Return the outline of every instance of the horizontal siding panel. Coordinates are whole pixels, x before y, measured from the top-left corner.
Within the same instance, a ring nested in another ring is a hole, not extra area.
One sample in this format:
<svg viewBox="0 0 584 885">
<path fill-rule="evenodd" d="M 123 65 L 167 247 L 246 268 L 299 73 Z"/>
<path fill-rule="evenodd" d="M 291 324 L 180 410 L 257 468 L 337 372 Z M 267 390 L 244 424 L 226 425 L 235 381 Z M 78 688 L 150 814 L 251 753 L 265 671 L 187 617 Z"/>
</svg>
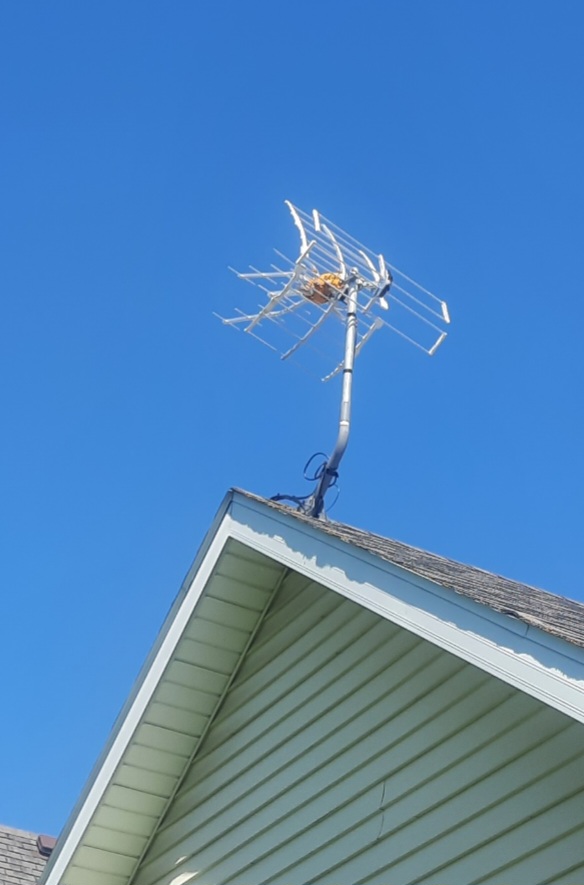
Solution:
<svg viewBox="0 0 584 885">
<path fill-rule="evenodd" d="M 208 645 L 200 641 L 196 642 L 183 637 L 178 643 L 175 654 L 175 659 L 201 667 L 205 669 L 229 676 L 233 671 L 238 661 L 239 654 L 234 652 Z"/>
<path fill-rule="evenodd" d="M 67 872 L 61 880 L 59 885 L 80 885 L 81 882 L 84 885 L 127 885 L 128 879 L 127 875 L 120 876 L 109 873 L 97 872 L 93 871 L 73 865 L 67 867 Z"/>
<path fill-rule="evenodd" d="M 396 690 L 380 681 L 378 689 L 387 688 L 386 695 L 378 700 L 373 708 L 369 708 L 368 715 L 354 722 L 351 716 L 351 698 L 348 699 L 347 712 L 338 707 L 333 708 L 334 718 L 329 719 L 327 728 L 323 728 L 323 721 L 319 718 L 322 708 L 315 707 L 314 727 L 300 725 L 301 731 L 293 745 L 285 744 L 275 751 L 274 747 L 251 744 L 255 756 L 248 761 L 248 779 L 252 784 L 261 782 L 272 770 L 285 769 L 287 774 L 293 772 L 292 764 L 297 757 L 301 766 L 307 766 L 311 759 L 310 748 L 315 746 L 315 760 L 311 769 L 317 770 L 330 759 L 335 743 L 341 741 L 341 728 L 344 742 L 353 747 L 357 758 L 361 751 L 359 742 L 380 723 L 384 723 L 388 717 L 388 703 L 387 694 L 396 691 L 393 701 L 394 715 L 398 715 L 400 703 L 407 712 L 410 701 L 410 693 L 417 691 L 412 685 L 409 690 L 403 685 Z M 237 777 L 237 772 L 223 769 L 227 782 L 228 794 L 222 794 L 235 814 L 234 822 L 245 811 L 233 805 L 237 797 L 235 790 L 241 795 L 245 795 L 245 791 L 240 785 L 245 777 L 245 769 Z M 446 675 L 462 666 L 455 658 L 444 658 L 442 666 L 433 667 L 432 678 L 428 683 L 427 677 L 417 677 L 422 691 L 426 693 L 445 679 Z M 207 819 L 211 813 L 210 805 L 193 805 L 194 797 L 184 807 L 196 808 L 201 817 Z M 429 646 L 420 646 L 425 663 L 431 662 L 438 652 Z M 218 798 L 211 777 L 207 793 L 213 802 Z M 401 665 L 413 669 L 421 662 L 412 660 L 407 664 L 406 655 L 402 655 Z M 172 817 L 182 804 L 184 789 L 172 810 Z M 388 739 L 383 733 L 378 738 L 380 748 L 385 747 Z M 470 688 L 474 688 L 478 682 L 486 680 L 484 675 L 477 672 L 476 681 Z M 411 647 L 412 637 L 401 634 Z M 333 737 L 329 743 L 322 743 L 327 734 Z M 397 720 L 394 727 L 396 737 L 399 729 Z M 268 784 L 266 788 L 269 794 L 274 789 Z M 366 746 L 364 760 L 371 750 Z M 402 651 L 407 647 L 405 642 L 400 644 Z M 274 820 L 271 811 L 267 820 Z M 421 645 L 417 640 L 413 640 L 416 646 Z M 456 691 L 463 690 L 462 684 Z M 468 684 L 463 689 L 468 692 Z M 201 794 L 195 791 L 196 798 Z M 204 788 L 204 781 L 199 785 Z"/>
<path fill-rule="evenodd" d="M 356 765 L 350 773 L 338 778 L 332 787 L 318 793 L 303 807 L 299 806 L 292 815 L 281 821 L 281 832 L 272 826 L 263 833 L 263 843 L 270 852 L 270 868 L 272 872 L 281 864 L 280 873 L 286 875 L 290 857 L 298 858 L 298 843 L 302 841 L 302 853 L 310 855 L 311 879 L 317 875 L 321 863 L 326 871 L 350 857 L 354 840 L 367 844 L 383 839 L 395 820 L 401 825 L 405 815 L 420 816 L 426 811 L 429 793 L 434 804 L 441 801 L 441 790 L 448 797 L 466 787 L 465 781 L 451 775 L 444 784 L 434 783 L 433 778 L 437 771 L 441 749 L 440 744 L 431 752 L 420 756 L 411 761 L 410 740 L 405 740 L 361 766 Z M 396 770 L 392 776 L 380 779 L 379 771 Z M 399 800 L 394 800 L 398 787 L 404 791 Z M 302 867 L 294 870 L 294 874 L 303 875 Z M 291 833 L 296 834 L 292 840 L 285 838 Z M 262 845 L 256 841 L 254 850 Z M 326 781 L 326 769 L 322 774 Z"/>
<path fill-rule="evenodd" d="M 294 615 L 290 613 L 285 627 L 288 648 L 286 650 L 289 658 L 299 654 L 299 646 L 314 646 L 314 636 L 321 631 L 324 638 L 336 629 L 336 623 L 350 617 L 352 610 L 352 604 L 335 595 L 324 596 L 320 594 L 315 596 Z M 277 665 L 281 669 L 286 667 L 280 660 L 282 628 L 271 636 L 262 636 L 261 641 L 255 642 L 252 655 L 247 655 L 238 680 L 239 686 L 243 686 L 247 680 L 251 678 L 264 667 Z M 275 657 L 274 649 L 278 650 Z"/>
<path fill-rule="evenodd" d="M 235 652 L 239 654 L 245 647 L 249 638 L 249 632 L 238 628 L 225 626 L 203 618 L 200 615 L 187 626 L 183 637 L 219 648 Z"/>
<path fill-rule="evenodd" d="M 241 583 L 261 589 L 272 590 L 279 576 L 283 572 L 283 567 L 264 557 L 260 554 L 256 559 L 249 556 L 235 555 L 229 552 L 224 552 L 221 557 L 215 574 L 228 579 L 233 582 Z"/>
<path fill-rule="evenodd" d="M 246 692 L 234 692 L 224 704 L 214 724 L 213 733 L 206 744 L 206 753 L 223 743 L 224 739 L 234 732 L 251 725 L 257 734 L 262 728 L 261 715 L 267 714 L 272 724 L 275 712 L 277 718 L 279 710 L 274 711 L 274 704 L 282 698 L 281 715 L 286 715 L 295 702 L 289 695 L 298 686 L 306 687 L 306 681 L 316 674 L 321 674 L 326 665 L 332 662 L 338 674 L 339 668 L 339 651 L 345 649 L 347 645 L 362 637 L 370 627 L 370 620 L 366 615 L 362 618 L 348 607 L 339 607 L 322 621 L 323 629 L 320 643 L 316 632 L 306 631 L 291 644 L 278 662 L 270 667 L 269 663 L 264 664 L 265 672 L 251 683 L 249 679 L 245 681 Z M 240 737 L 245 743 L 245 733 Z M 243 680 L 246 674 L 242 673 Z"/>
<path fill-rule="evenodd" d="M 109 851 L 132 858 L 136 861 L 146 846 L 147 842 L 146 838 L 135 835 L 131 835 L 126 832 L 119 832 L 114 829 L 101 827 L 94 821 L 89 833 L 84 843 L 88 847 Z"/>
<path fill-rule="evenodd" d="M 170 682 L 182 685 L 189 688 L 198 689 L 211 695 L 220 696 L 224 691 L 229 679 L 229 674 L 216 673 L 204 667 L 198 666 L 182 661 L 173 661 L 167 668 L 165 672 L 165 678 Z"/>
<path fill-rule="evenodd" d="M 284 764 L 289 760 L 291 751 L 289 743 L 293 738 L 298 752 L 305 752 L 308 747 L 323 740 L 330 733 L 335 733 L 349 724 L 349 729 L 360 728 L 355 722 L 361 712 L 376 701 L 376 692 L 391 692 L 392 684 L 388 685 L 384 665 L 392 654 L 402 659 L 405 667 L 407 654 L 420 643 L 417 639 L 403 632 L 392 644 L 389 652 L 381 645 L 376 648 L 372 642 L 358 648 L 361 659 L 343 673 L 340 666 L 341 660 L 332 661 L 326 677 L 326 690 L 318 690 L 323 671 L 315 673 L 312 678 L 301 678 L 295 689 L 284 692 L 281 704 L 272 703 L 271 707 L 275 717 L 272 723 L 255 718 L 247 727 L 240 729 L 237 741 L 231 741 L 199 757 L 196 765 L 186 778 L 184 786 L 171 811 L 172 818 L 190 809 L 193 798 L 185 796 L 191 784 L 196 784 L 196 793 L 200 801 L 215 792 L 214 774 L 220 769 L 230 782 L 241 773 L 277 751 Z M 361 720 L 365 729 L 373 728 L 375 723 L 367 717 Z M 386 718 L 387 714 L 382 700 L 381 717 Z M 428 652 L 432 659 L 436 654 L 433 649 Z"/>
<path fill-rule="evenodd" d="M 190 688 L 171 681 L 166 676 L 155 692 L 154 698 L 157 702 L 201 714 L 207 717 L 213 712 L 217 705 L 220 695 L 210 693 Z"/>
<path fill-rule="evenodd" d="M 583 778 L 581 759 L 577 759 L 526 787 L 457 829 L 450 836 L 450 844 L 446 845 L 444 839 L 432 844 L 432 851 L 429 856 L 424 852 L 425 865 L 417 852 L 413 853 L 406 869 L 418 868 L 425 875 L 430 863 L 434 868 L 448 852 L 448 875 L 454 875 L 459 882 L 463 876 L 476 877 L 477 870 L 484 872 L 502 867 L 501 859 L 513 854 L 525 857 L 514 866 L 524 875 L 526 854 L 530 859 L 540 853 L 542 847 L 560 837 L 573 828 L 574 820 L 582 821 L 582 790 Z M 454 850 L 463 857 L 455 863 L 449 861 Z M 527 878 L 526 882 L 540 880 Z M 578 794 L 569 796 L 574 789 Z"/>
<path fill-rule="evenodd" d="M 309 864 L 313 882 L 326 881 L 342 869 L 343 876 L 354 877 L 355 883 L 362 881 L 363 868 L 368 871 L 368 877 L 380 882 L 389 875 L 398 882 L 412 882 L 431 873 L 441 871 L 445 854 L 449 861 L 447 877 L 455 874 L 455 881 L 469 882 L 473 874 L 467 870 L 460 876 L 456 875 L 451 862 L 461 854 L 466 854 L 474 845 L 473 839 L 485 841 L 494 837 L 487 829 L 489 823 L 502 828 L 508 825 L 501 810 L 504 802 L 496 803 L 491 815 L 483 806 L 489 804 L 489 797 L 483 789 L 482 772 L 474 766 L 479 762 L 484 764 L 481 755 L 466 761 L 464 779 L 461 783 L 461 769 L 445 773 L 435 781 L 430 781 L 425 795 L 418 789 L 415 793 L 402 795 L 397 802 L 381 807 L 377 828 L 375 818 L 363 819 L 363 823 L 347 820 L 345 824 L 339 823 L 341 812 L 303 841 L 311 855 Z M 517 792 L 517 782 L 505 780 L 495 755 L 496 768 L 490 777 L 496 781 L 497 797 L 502 800 L 506 792 Z M 538 728 L 530 721 L 521 725 L 513 737 L 515 755 L 518 741 L 522 740 L 527 726 L 536 744 Z M 274 881 L 285 881 L 285 869 Z M 521 813 L 526 814 L 526 808 L 523 799 L 520 803 Z M 361 850 L 354 852 L 353 842 L 361 846 Z M 539 777 L 536 769 L 529 779 Z M 288 851 L 294 851 L 295 845 L 288 845 Z M 297 872 L 302 875 L 304 863 Z M 429 808 L 428 795 L 433 803 Z M 476 863 L 473 856 L 470 865 Z"/>
<path fill-rule="evenodd" d="M 92 876 L 85 876 L 85 870 L 99 870 L 101 885 L 110 877 L 126 880 L 149 841 L 197 746 L 216 712 L 250 639 L 263 616 L 285 571 L 283 566 L 230 540 L 219 559 L 216 573 L 211 578 L 173 650 L 172 657 L 159 681 L 108 788 L 99 804 L 99 810 L 88 826 L 81 842 L 80 853 L 73 860 L 71 879 L 77 885 L 87 885 Z M 132 861 L 131 867 L 119 861 L 124 854 Z"/>
<path fill-rule="evenodd" d="M 257 613 L 234 603 L 228 603 L 218 599 L 206 596 L 201 599 L 197 606 L 197 617 L 201 617 L 208 621 L 224 625 L 251 633 L 255 627 L 257 622 Z"/>
<path fill-rule="evenodd" d="M 146 723 L 142 723 L 136 731 L 134 739 L 135 743 L 148 748 L 152 748 L 156 750 L 166 751 L 186 758 L 191 755 L 193 747 L 193 741 L 191 736 L 173 731 L 166 726 L 157 725 Z"/>
<path fill-rule="evenodd" d="M 176 784 L 177 780 L 177 776 L 172 776 L 155 773 L 146 769 L 136 767 L 126 764 L 122 764 L 116 772 L 113 781 L 115 785 L 131 788 L 143 793 L 163 797 L 170 795 Z"/>
<path fill-rule="evenodd" d="M 282 582 L 282 590 L 275 597 L 266 616 L 266 624 L 274 618 L 282 608 L 288 607 L 290 601 L 296 599 L 308 586 L 319 587 L 313 580 L 297 572 L 289 572 Z"/>
<path fill-rule="evenodd" d="M 582 729 L 562 714 L 325 589 L 287 577 L 142 863 L 134 885 L 169 885 L 183 873 L 196 870 L 198 879 L 218 885 L 304 885 L 467 885 L 480 879 L 489 885 L 529 885 L 540 854 L 542 871 L 571 869 L 584 874 L 583 856 L 576 856 L 575 822 L 582 821 L 584 778 Z M 561 840 L 569 854 L 560 862 L 549 840 Z"/>
<path fill-rule="evenodd" d="M 525 816 L 525 805 L 516 814 L 503 815 L 501 819 L 496 819 L 495 811 L 486 822 L 488 826 L 485 836 L 495 833 L 487 845 L 477 846 L 473 840 L 465 846 L 465 860 L 457 865 L 448 864 L 445 868 L 448 874 L 455 877 L 455 881 L 459 881 L 464 869 L 476 876 L 477 869 L 483 872 L 486 868 L 499 866 L 501 858 L 510 853 L 523 854 L 528 844 L 531 849 L 528 858 L 524 858 L 514 865 L 515 871 L 514 881 L 531 882 L 541 879 L 524 878 L 527 870 L 537 869 L 542 846 L 552 843 L 567 830 L 571 828 L 574 815 L 582 812 L 581 796 L 564 799 L 560 806 L 552 809 L 545 808 L 541 815 L 531 817 L 526 825 L 506 832 L 505 821 L 516 819 L 518 814 Z M 409 875 L 409 870 L 417 870 L 425 876 L 429 858 L 412 856 L 409 863 L 401 871 L 398 867 L 398 875 Z M 578 857 L 582 860 L 582 846 L 579 845 L 576 854 L 564 856 L 563 866 Z M 445 854 L 434 848 L 430 861 L 434 863 Z M 533 789 L 523 798 L 528 801 L 533 794 L 539 801 L 546 800 Z M 499 881 L 510 881 L 509 872 L 499 873 Z M 541 869 L 542 875 L 549 875 L 550 870 Z M 392 866 L 392 875 L 395 875 L 396 866 Z M 529 841 L 525 842 L 526 834 Z"/>
<path fill-rule="evenodd" d="M 254 644 L 254 656 L 258 656 L 263 648 L 277 638 L 282 630 L 286 630 L 293 625 L 297 625 L 297 619 L 307 613 L 314 606 L 314 613 L 318 618 L 318 611 L 323 608 L 328 612 L 343 604 L 343 598 L 335 595 L 323 597 L 320 586 L 314 582 L 305 580 L 302 585 L 296 589 L 291 589 L 297 586 L 296 576 L 293 572 L 284 582 L 283 593 L 277 594 L 275 603 L 271 605 L 263 623 L 261 633 Z M 285 603 L 275 604 L 279 600 L 285 600 Z"/>
<path fill-rule="evenodd" d="M 150 748 L 134 743 L 125 755 L 124 760 L 127 765 L 145 769 L 157 774 L 169 775 L 175 778 L 180 775 L 184 770 L 188 757 Z"/>
<path fill-rule="evenodd" d="M 340 653 L 367 633 L 371 623 L 366 613 L 362 617 L 348 606 L 341 606 L 321 619 L 322 632 L 306 630 L 293 640 L 285 651 L 271 666 L 268 660 L 257 670 L 253 681 L 248 678 L 247 672 L 241 672 L 242 683 L 238 683 L 238 689 L 229 695 L 221 709 L 204 751 L 209 753 L 223 742 L 225 736 L 249 722 L 257 732 L 262 728 L 258 718 L 264 712 L 271 713 L 276 702 L 283 699 L 282 715 L 288 715 L 296 700 L 289 694 L 296 688 L 305 693 L 307 681 L 319 676 L 330 665 L 327 672 L 331 679 L 340 672 L 342 663 Z M 241 739 L 245 744 L 245 734 Z"/>
<path fill-rule="evenodd" d="M 584 842 L 584 827 L 580 824 L 561 838 L 555 838 L 550 842 L 542 846 L 538 853 L 520 861 L 521 867 L 521 875 L 525 875 L 525 882 L 534 881 L 541 885 L 581 885 L 583 880 L 581 863 L 574 864 L 574 860 L 582 857 Z M 481 885 L 495 885 L 496 881 L 501 882 L 504 877 L 511 878 L 515 877 L 514 867 L 519 865 L 514 865 L 480 880 Z M 579 812 L 579 821 L 583 818 Z"/>
<path fill-rule="evenodd" d="M 214 575 L 208 594 L 209 598 L 216 599 L 229 603 L 236 603 L 244 608 L 259 614 L 264 610 L 272 594 L 271 589 L 262 589 L 254 585 L 246 585 L 222 575 Z"/>
<path fill-rule="evenodd" d="M 118 876 L 124 876 L 128 877 L 132 872 L 136 863 L 136 859 L 125 855 L 116 854 L 98 849 L 87 847 L 81 847 L 74 853 L 73 863 L 77 866 L 105 874 L 112 874 Z"/>
<path fill-rule="evenodd" d="M 161 704 L 154 702 L 149 707 L 146 714 L 146 721 L 150 724 L 163 726 L 171 730 L 195 737 L 200 736 L 207 722 L 207 717 L 188 711 L 179 709 L 166 704 Z"/>
<path fill-rule="evenodd" d="M 313 747 L 282 748 L 282 752 L 268 756 L 242 776 L 226 783 L 203 804 L 194 806 L 193 811 L 199 821 L 193 843 L 198 845 L 197 860 L 204 861 L 203 846 L 212 846 L 225 830 L 229 829 L 229 839 L 223 850 L 227 854 L 237 845 L 258 837 L 262 832 L 273 841 L 290 826 L 290 816 L 296 813 L 300 830 L 312 826 L 321 816 L 330 814 L 343 799 L 346 790 L 345 781 L 348 772 L 352 773 L 356 790 L 366 791 L 379 782 L 379 755 L 388 752 L 388 747 L 400 741 L 406 745 L 409 732 L 416 731 L 418 723 L 394 720 L 392 728 L 387 727 L 387 709 L 383 714 L 381 726 L 364 740 L 363 735 L 375 721 L 375 717 L 355 734 L 348 722 L 342 736 L 334 728 L 325 741 L 313 742 Z M 443 703 L 446 692 L 467 695 L 469 690 L 476 690 L 482 675 L 470 686 L 456 676 L 444 683 L 448 671 L 446 667 L 434 667 L 436 705 Z M 181 847 L 187 850 L 190 844 L 185 836 L 192 828 L 192 819 L 187 814 L 176 827 L 159 833 L 156 846 L 173 846 L 178 832 L 183 836 Z M 313 776 L 319 777 L 320 789 L 316 794 Z M 401 719 L 407 720 L 407 710 L 402 710 Z M 456 722 L 448 727 L 457 728 Z"/>
<path fill-rule="evenodd" d="M 104 795 L 104 803 L 116 809 L 124 810 L 133 813 L 141 814 L 152 817 L 159 818 L 165 808 L 166 800 L 157 796 L 144 794 L 140 792 L 125 787 L 114 785 L 110 785 Z"/>
<path fill-rule="evenodd" d="M 156 823 L 156 818 L 151 816 L 126 811 L 106 805 L 102 804 L 97 811 L 93 819 L 92 824 L 101 827 L 114 830 L 119 833 L 145 837 L 150 835 Z"/>
<path fill-rule="evenodd" d="M 409 727 L 404 724 L 394 737 L 389 729 L 381 729 L 366 740 L 350 746 L 345 754 L 330 758 L 330 747 L 307 764 L 303 755 L 294 767 L 306 775 L 306 769 L 318 776 L 320 789 L 315 792 L 314 781 L 292 780 L 285 771 L 287 788 L 281 796 L 275 792 L 273 785 L 266 784 L 263 808 L 256 795 L 264 792 L 260 787 L 242 808 L 231 805 L 221 818 L 206 822 L 197 828 L 197 836 L 203 844 L 213 845 L 218 835 L 214 830 L 227 813 L 229 818 L 229 845 L 225 845 L 224 852 L 229 855 L 234 844 L 254 839 L 254 849 L 260 849 L 263 843 L 273 849 L 284 840 L 288 831 L 302 833 L 312 829 L 314 845 L 319 847 L 328 832 L 329 823 L 324 823 L 322 834 L 317 827 L 320 821 L 327 821 L 338 811 L 339 820 L 349 819 L 349 828 L 362 815 L 347 805 L 346 796 L 357 796 L 355 802 L 363 809 L 369 808 L 369 817 L 378 818 L 381 796 L 387 791 L 378 774 L 389 765 L 406 769 L 399 774 L 407 787 L 412 790 L 418 780 L 427 781 L 436 768 L 436 759 L 427 759 L 427 753 L 420 757 L 426 764 L 407 767 L 407 761 L 419 751 L 411 745 L 415 737 L 422 738 L 414 723 Z M 464 711 L 464 704 L 460 703 L 458 715 L 449 723 L 433 719 L 434 738 L 439 744 L 445 728 L 457 731 L 466 719 L 473 719 L 474 711 Z M 461 679 L 454 676 L 451 688 L 461 690 Z M 376 819 L 372 827 L 379 836 L 380 824 Z M 482 706 L 488 701 L 485 691 L 490 686 L 484 685 Z M 468 688 L 477 696 L 476 684 Z M 255 815 L 253 801 L 261 807 Z M 343 828 L 340 823 L 333 827 L 334 832 Z M 199 849 L 196 859 L 205 860 Z M 204 817 L 205 808 L 199 810 L 199 816 Z M 444 674 L 440 672 L 436 674 L 437 682 Z M 285 855 L 291 850 L 287 847 L 283 849 Z M 272 805 L 277 801 L 277 813 Z M 402 719 L 408 716 L 405 710 Z M 303 851 L 308 848 L 303 842 Z"/>
</svg>

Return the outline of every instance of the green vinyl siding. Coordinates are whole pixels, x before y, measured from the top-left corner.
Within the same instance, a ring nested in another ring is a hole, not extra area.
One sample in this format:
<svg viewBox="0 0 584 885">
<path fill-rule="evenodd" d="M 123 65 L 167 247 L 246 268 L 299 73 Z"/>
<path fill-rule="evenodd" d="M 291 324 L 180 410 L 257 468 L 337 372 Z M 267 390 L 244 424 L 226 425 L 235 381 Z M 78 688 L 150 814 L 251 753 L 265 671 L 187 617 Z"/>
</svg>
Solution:
<svg viewBox="0 0 584 885">
<path fill-rule="evenodd" d="M 325 588 L 291 573 L 281 587 L 133 881 L 138 885 L 308 885 L 445 885 L 520 885 L 584 881 L 582 726 L 536 700 Z"/>
</svg>

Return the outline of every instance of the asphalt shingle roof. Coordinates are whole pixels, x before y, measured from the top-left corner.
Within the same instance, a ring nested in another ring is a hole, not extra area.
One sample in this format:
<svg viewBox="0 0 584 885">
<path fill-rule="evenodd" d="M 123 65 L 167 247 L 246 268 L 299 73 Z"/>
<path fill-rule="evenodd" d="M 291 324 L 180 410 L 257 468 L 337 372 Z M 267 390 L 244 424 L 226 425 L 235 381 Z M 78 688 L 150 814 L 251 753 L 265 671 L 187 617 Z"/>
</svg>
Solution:
<svg viewBox="0 0 584 885">
<path fill-rule="evenodd" d="M 4 826 L 0 826 L 0 885 L 36 885 L 48 859 L 40 854 L 37 842 L 37 834 Z"/>
<path fill-rule="evenodd" d="M 576 645 L 584 647 L 584 604 L 554 594 L 417 548 L 404 543 L 333 521 L 320 520 L 307 516 L 288 506 L 238 490 L 242 494 L 250 499 L 260 501 L 272 508 L 284 512 L 322 532 L 375 555 L 386 561 L 499 612 L 517 618 L 525 623 Z"/>
</svg>

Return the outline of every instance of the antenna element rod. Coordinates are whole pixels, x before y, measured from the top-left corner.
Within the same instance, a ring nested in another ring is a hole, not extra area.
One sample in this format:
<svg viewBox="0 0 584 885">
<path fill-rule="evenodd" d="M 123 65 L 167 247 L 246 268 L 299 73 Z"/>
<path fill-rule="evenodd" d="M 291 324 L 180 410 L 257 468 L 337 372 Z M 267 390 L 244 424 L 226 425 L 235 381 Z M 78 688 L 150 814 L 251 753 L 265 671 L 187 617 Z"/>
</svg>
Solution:
<svg viewBox="0 0 584 885">
<path fill-rule="evenodd" d="M 318 518 L 322 518 L 324 513 L 324 498 L 328 489 L 336 480 L 338 476 L 338 467 L 347 447 L 350 429 L 353 371 L 356 347 L 357 327 L 357 313 L 359 284 L 354 278 L 347 294 L 347 309 L 345 347 L 343 367 L 342 395 L 338 436 L 335 447 L 324 468 L 317 487 L 312 495 L 303 508 L 308 515 Z"/>
</svg>

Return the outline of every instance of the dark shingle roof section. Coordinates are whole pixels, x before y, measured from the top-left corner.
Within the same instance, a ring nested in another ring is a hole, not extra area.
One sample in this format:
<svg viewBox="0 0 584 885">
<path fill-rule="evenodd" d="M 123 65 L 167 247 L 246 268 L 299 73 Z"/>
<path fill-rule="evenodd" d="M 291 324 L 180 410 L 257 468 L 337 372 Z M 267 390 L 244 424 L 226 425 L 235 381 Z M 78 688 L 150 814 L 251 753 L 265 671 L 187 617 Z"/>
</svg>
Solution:
<svg viewBox="0 0 584 885">
<path fill-rule="evenodd" d="M 339 523 L 313 519 L 287 506 L 252 495 L 246 492 L 240 492 L 245 496 L 264 503 L 277 510 L 287 513 L 321 531 L 375 555 L 395 565 L 486 606 L 498 612 L 517 618 L 525 623 L 576 645 L 584 647 L 584 604 L 488 572 L 481 569 L 456 562 L 397 541 Z"/>
<path fill-rule="evenodd" d="M 37 835 L 32 833 L 0 825 L 0 885 L 36 885 L 48 859 L 40 854 L 37 843 Z"/>
</svg>

